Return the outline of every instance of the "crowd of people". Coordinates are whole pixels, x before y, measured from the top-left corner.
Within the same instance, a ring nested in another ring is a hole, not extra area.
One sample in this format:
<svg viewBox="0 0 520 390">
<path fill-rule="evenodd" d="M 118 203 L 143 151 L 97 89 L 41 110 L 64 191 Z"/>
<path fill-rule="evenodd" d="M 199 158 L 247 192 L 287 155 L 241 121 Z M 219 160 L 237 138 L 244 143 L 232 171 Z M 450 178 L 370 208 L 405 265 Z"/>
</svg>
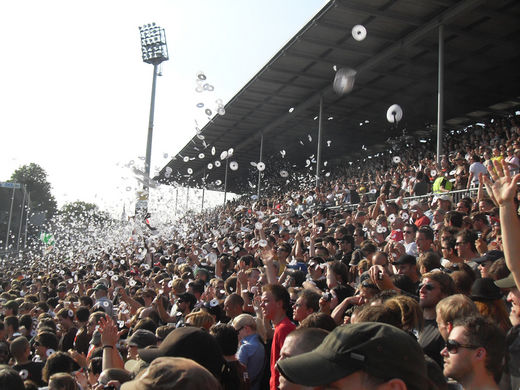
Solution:
<svg viewBox="0 0 520 390">
<path fill-rule="evenodd" d="M 470 389 L 520 389 L 520 233 L 519 206 L 520 130 L 515 118 L 495 120 L 445 138 L 445 154 L 438 164 L 427 147 L 394 151 L 337 169 L 317 187 L 299 187 L 253 199 L 244 196 L 217 209 L 184 216 L 167 228 L 135 224 L 109 241 L 105 230 L 102 241 L 84 240 L 47 250 L 44 257 L 31 254 L 18 263 L 4 262 L 0 298 L 0 389 L 250 389 Z"/>
</svg>

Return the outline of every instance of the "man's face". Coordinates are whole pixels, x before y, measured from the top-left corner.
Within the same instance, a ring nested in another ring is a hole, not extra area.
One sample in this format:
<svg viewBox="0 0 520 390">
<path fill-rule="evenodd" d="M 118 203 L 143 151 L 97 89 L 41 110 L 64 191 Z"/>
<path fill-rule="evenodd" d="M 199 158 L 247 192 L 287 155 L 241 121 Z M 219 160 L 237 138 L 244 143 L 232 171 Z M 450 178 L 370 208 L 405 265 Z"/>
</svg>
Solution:
<svg viewBox="0 0 520 390">
<path fill-rule="evenodd" d="M 515 289 L 511 289 L 511 290 L 507 296 L 507 301 L 511 303 L 512 307 L 511 308 L 510 317 L 511 323 L 515 326 L 520 324 L 520 290 L 517 288 L 513 288 Z"/>
<path fill-rule="evenodd" d="M 405 241 L 405 242 L 410 243 L 414 240 L 414 231 L 412 227 L 408 226 L 407 226 L 403 228 L 403 234 Z"/>
<path fill-rule="evenodd" d="M 251 272 L 249 278 L 248 276 L 248 281 L 249 287 L 253 286 L 257 284 L 260 277 L 260 272 L 259 272 L 256 270 Z"/>
<path fill-rule="evenodd" d="M 46 359 L 47 357 L 47 348 L 43 346 L 38 343 L 35 347 L 36 354 L 42 358 L 42 359 Z"/>
<path fill-rule="evenodd" d="M 449 335 L 449 330 L 448 325 L 442 318 L 439 312 L 440 311 L 437 311 L 436 316 L 436 320 L 439 332 L 444 340 L 447 340 Z"/>
<path fill-rule="evenodd" d="M 425 234 L 421 232 L 417 232 L 416 235 L 416 244 L 419 252 L 423 252 L 428 251 L 431 247 L 432 241 L 426 238 Z"/>
<path fill-rule="evenodd" d="M 261 300 L 261 307 L 264 317 L 265 318 L 271 320 L 275 318 L 281 310 L 282 306 L 282 301 L 276 301 L 275 296 L 271 292 L 265 291 L 267 292 L 263 292 Z"/>
<path fill-rule="evenodd" d="M 224 302 L 224 309 L 227 317 L 234 317 L 235 315 L 235 308 L 233 304 L 230 301 L 229 296 Z"/>
<path fill-rule="evenodd" d="M 467 214 L 469 213 L 469 210 L 464 202 L 458 202 L 456 206 L 456 211 L 461 212 Z"/>
<path fill-rule="evenodd" d="M 320 278 L 323 274 L 323 270 L 320 266 L 320 264 L 319 264 L 314 261 L 309 263 L 309 272 L 311 276 L 312 279 L 316 280 Z"/>
<path fill-rule="evenodd" d="M 60 316 L 59 318 L 59 322 L 63 329 L 68 330 L 71 326 L 72 325 L 70 320 L 69 318 L 65 318 Z"/>
<path fill-rule="evenodd" d="M 422 308 L 434 308 L 440 300 L 444 297 L 441 291 L 439 283 L 435 281 L 428 278 L 423 278 L 419 290 L 419 303 Z"/>
<path fill-rule="evenodd" d="M 458 347 L 456 351 L 449 352 L 445 347 L 441 352 L 441 354 L 444 358 L 444 375 L 460 382 L 469 376 L 474 374 L 473 360 L 473 356 L 475 353 L 475 349 L 462 347 Z M 449 336 L 449 339 L 458 342 L 459 344 L 468 345 L 468 340 L 463 326 L 458 326 L 453 328 L 453 329 Z"/>
<path fill-rule="evenodd" d="M 398 266 L 398 274 L 406 275 L 407 276 L 413 279 L 414 276 L 412 275 L 417 275 L 416 266 L 412 264 L 401 264 L 399 265 Z"/>
<path fill-rule="evenodd" d="M 300 322 L 304 320 L 308 315 L 312 313 L 312 309 L 308 308 L 305 300 L 303 297 L 299 297 L 293 306 L 293 316 L 294 320 Z"/>
<path fill-rule="evenodd" d="M 459 257 L 466 257 L 466 256 L 470 250 L 470 246 L 469 243 L 464 242 L 463 238 L 461 237 L 457 237 L 456 241 L 456 245 L 457 253 Z"/>
</svg>

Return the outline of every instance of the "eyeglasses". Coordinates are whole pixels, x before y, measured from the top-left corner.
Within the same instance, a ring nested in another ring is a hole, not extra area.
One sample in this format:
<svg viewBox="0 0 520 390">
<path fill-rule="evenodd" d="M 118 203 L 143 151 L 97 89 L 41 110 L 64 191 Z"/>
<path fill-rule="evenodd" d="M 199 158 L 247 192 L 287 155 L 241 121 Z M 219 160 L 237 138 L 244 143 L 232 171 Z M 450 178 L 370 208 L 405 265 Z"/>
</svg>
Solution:
<svg viewBox="0 0 520 390">
<path fill-rule="evenodd" d="M 237 331 L 235 332 L 240 333 L 241 330 L 245 328 L 246 325 L 243 326 L 238 329 L 235 330 Z"/>
<path fill-rule="evenodd" d="M 419 284 L 419 290 L 423 288 L 423 286 L 426 290 L 431 291 L 435 289 L 435 286 L 429 283 L 423 283 Z"/>
<path fill-rule="evenodd" d="M 475 349 L 479 348 L 479 346 L 466 344 L 462 344 L 457 341 L 452 339 L 448 339 L 446 342 L 445 346 L 448 352 L 452 354 L 456 354 L 457 353 L 459 348 Z"/>
</svg>

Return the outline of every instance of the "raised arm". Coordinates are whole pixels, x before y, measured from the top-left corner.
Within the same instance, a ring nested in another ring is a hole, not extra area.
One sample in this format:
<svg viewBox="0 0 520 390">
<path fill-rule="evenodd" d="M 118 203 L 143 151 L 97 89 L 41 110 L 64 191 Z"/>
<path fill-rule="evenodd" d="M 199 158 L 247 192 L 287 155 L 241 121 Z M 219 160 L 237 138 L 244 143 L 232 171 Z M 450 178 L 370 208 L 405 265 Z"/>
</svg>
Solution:
<svg viewBox="0 0 520 390">
<path fill-rule="evenodd" d="M 506 263 L 514 277 L 515 282 L 517 287 L 520 286 L 520 258 L 518 255 L 520 252 L 520 222 L 514 200 L 517 192 L 517 185 L 520 180 L 520 173 L 511 178 L 507 165 L 502 162 L 494 160 L 493 163 L 495 169 L 488 167 L 488 171 L 491 177 L 484 176 L 484 182 L 489 195 L 495 199 L 499 207 L 503 246 Z"/>
</svg>

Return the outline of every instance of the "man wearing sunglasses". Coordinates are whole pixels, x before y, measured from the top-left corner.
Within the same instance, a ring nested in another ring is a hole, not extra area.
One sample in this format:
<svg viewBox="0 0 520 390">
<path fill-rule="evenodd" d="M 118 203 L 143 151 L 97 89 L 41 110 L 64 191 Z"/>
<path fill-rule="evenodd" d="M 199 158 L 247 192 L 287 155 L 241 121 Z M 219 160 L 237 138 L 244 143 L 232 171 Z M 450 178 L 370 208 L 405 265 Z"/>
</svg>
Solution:
<svg viewBox="0 0 520 390">
<path fill-rule="evenodd" d="M 502 372 L 505 349 L 505 336 L 498 326 L 489 320 L 479 316 L 472 316 L 457 320 L 441 353 L 444 359 L 444 375 L 459 382 L 465 390 L 484 389 L 499 389 L 498 385 Z"/>
<path fill-rule="evenodd" d="M 443 361 L 442 357 L 440 353 L 444 345 L 444 340 L 439 332 L 436 321 L 436 307 L 438 302 L 444 298 L 449 296 L 455 293 L 455 285 L 449 274 L 437 271 L 424 274 L 421 281 L 418 292 L 419 296 L 419 304 L 423 310 L 424 322 L 424 326 L 419 335 L 418 341 L 425 353 L 442 367 Z"/>
</svg>

